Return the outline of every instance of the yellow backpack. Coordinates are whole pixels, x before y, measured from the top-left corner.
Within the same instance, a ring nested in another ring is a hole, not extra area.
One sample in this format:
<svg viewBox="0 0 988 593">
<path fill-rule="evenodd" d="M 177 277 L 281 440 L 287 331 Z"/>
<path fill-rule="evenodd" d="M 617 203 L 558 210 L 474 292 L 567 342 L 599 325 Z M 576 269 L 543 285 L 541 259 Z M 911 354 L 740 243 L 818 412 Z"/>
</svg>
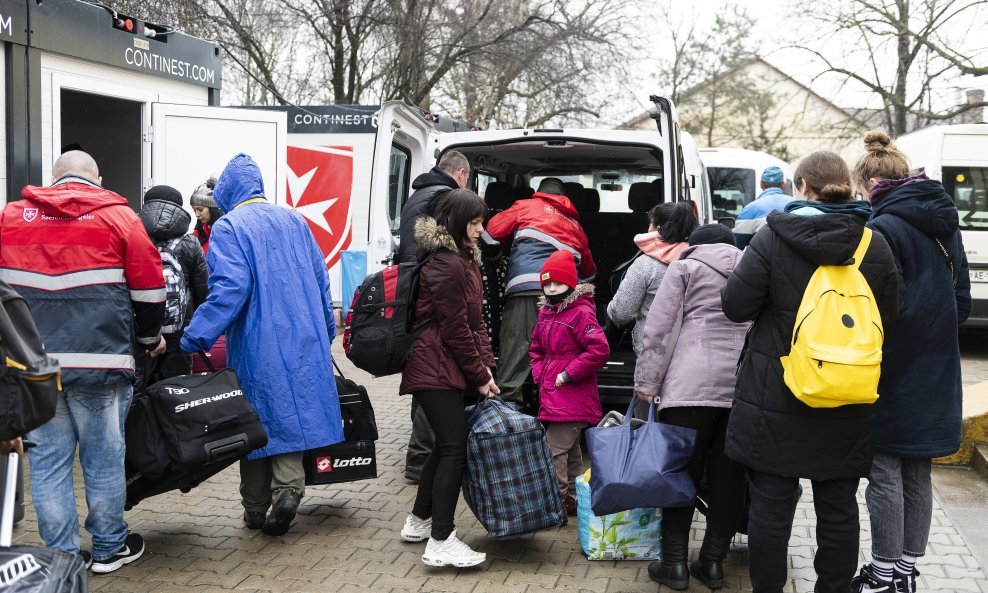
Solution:
<svg viewBox="0 0 988 593">
<path fill-rule="evenodd" d="M 852 404 L 870 404 L 877 400 L 884 334 L 880 315 L 871 289 L 859 268 L 872 238 L 872 230 L 865 228 L 851 265 L 822 265 L 817 268 L 806 287 L 796 318 L 789 355 L 781 357 L 785 383 L 797 398 L 810 407 L 829 408 Z"/>
</svg>

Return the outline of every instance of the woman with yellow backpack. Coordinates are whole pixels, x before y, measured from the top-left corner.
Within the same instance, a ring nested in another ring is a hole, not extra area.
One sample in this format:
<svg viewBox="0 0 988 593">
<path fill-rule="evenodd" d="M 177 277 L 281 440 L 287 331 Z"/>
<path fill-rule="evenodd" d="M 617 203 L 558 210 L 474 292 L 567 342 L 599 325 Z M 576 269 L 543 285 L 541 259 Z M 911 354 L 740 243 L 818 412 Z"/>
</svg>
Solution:
<svg viewBox="0 0 988 593">
<path fill-rule="evenodd" d="M 749 530 L 750 574 L 754 593 L 781 593 L 787 584 L 788 542 L 800 493 L 799 478 L 811 479 L 817 522 L 816 593 L 846 593 L 857 566 L 860 527 L 855 496 L 860 478 L 868 476 L 874 444 L 874 404 L 877 394 L 884 327 L 897 316 L 899 280 L 890 248 L 882 236 L 864 228 L 871 212 L 867 202 L 853 201 L 849 168 L 838 155 L 821 150 L 804 158 L 796 169 L 793 185 L 803 200 L 790 203 L 785 212 L 769 214 L 766 227 L 757 233 L 721 293 L 724 313 L 732 322 L 754 321 L 739 366 L 735 398 L 727 430 L 726 454 L 746 467 L 750 499 Z"/>
</svg>

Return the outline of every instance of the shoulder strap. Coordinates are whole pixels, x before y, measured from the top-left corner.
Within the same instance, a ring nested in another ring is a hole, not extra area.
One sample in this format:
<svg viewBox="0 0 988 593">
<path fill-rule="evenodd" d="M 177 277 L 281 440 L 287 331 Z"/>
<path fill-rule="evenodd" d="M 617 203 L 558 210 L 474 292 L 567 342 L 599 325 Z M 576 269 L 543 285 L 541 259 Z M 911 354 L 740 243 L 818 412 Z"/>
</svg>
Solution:
<svg viewBox="0 0 988 593">
<path fill-rule="evenodd" d="M 857 248 L 852 256 L 853 263 L 852 264 L 855 268 L 860 269 L 861 262 L 862 262 L 872 239 L 872 230 L 867 227 L 863 227 L 863 231 L 862 236 Z"/>
</svg>

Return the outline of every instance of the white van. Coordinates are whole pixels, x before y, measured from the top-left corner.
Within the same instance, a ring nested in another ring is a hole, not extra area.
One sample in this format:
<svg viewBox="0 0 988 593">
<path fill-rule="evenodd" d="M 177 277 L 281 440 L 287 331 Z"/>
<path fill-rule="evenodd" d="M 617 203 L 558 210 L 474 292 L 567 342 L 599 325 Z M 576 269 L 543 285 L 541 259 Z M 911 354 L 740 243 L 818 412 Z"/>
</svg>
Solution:
<svg viewBox="0 0 988 593">
<path fill-rule="evenodd" d="M 647 212 L 651 206 L 666 201 L 695 201 L 701 222 L 710 222 L 712 214 L 703 166 L 690 139 L 683 141 L 673 104 L 666 99 L 654 96 L 657 128 L 655 132 L 599 129 L 567 129 L 547 128 L 438 133 L 414 110 L 399 102 L 385 103 L 379 114 L 369 209 L 369 270 L 388 258 L 397 245 L 401 208 L 409 195 L 411 181 L 434 165 L 444 152 L 454 149 L 464 154 L 472 165 L 470 186 L 483 196 L 494 213 L 507 208 L 515 201 L 529 198 L 542 179 L 552 176 L 563 180 L 580 214 L 598 270 L 595 280 L 598 317 L 603 322 L 605 309 L 614 290 L 612 272 L 638 252 L 632 237 L 647 230 Z M 629 338 L 613 340 L 611 359 L 598 375 L 601 395 L 604 400 L 627 402 L 633 391 L 634 355 Z M 489 287 L 492 309 L 498 309 L 496 288 Z M 491 313 L 494 325 L 500 311 Z"/>
<path fill-rule="evenodd" d="M 777 166 L 784 172 L 785 178 L 784 194 L 793 195 L 792 185 L 793 169 L 788 163 L 766 153 L 751 150 L 728 148 L 700 148 L 699 153 L 709 177 L 710 188 L 714 219 L 736 218 L 744 206 L 754 200 L 760 193 L 759 183 L 762 172 L 770 166 Z"/>
<path fill-rule="evenodd" d="M 924 172 L 928 177 L 942 182 L 947 193 L 951 195 L 958 209 L 962 238 L 970 268 L 971 292 L 973 303 L 972 313 L 965 325 L 969 327 L 988 327 L 988 124 L 937 125 L 901 136 L 894 141 L 908 157 L 914 173 Z"/>
</svg>

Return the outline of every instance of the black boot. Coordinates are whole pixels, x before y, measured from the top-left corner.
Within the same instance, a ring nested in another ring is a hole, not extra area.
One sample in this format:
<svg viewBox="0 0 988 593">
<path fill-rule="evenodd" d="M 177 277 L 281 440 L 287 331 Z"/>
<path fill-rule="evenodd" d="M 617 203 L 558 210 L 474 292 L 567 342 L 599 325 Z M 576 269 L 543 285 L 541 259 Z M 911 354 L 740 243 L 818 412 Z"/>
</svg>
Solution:
<svg viewBox="0 0 988 593">
<path fill-rule="evenodd" d="M 662 553 L 660 561 L 650 563 L 648 567 L 649 577 L 653 580 L 676 590 L 686 590 L 689 586 L 689 574 L 687 564 L 689 532 L 680 534 L 663 532 L 661 544 Z"/>
<path fill-rule="evenodd" d="M 726 557 L 730 544 L 731 539 L 712 534 L 708 530 L 705 534 L 697 560 L 690 565 L 690 573 L 710 589 L 718 589 L 723 587 L 724 583 L 723 561 Z"/>
</svg>

